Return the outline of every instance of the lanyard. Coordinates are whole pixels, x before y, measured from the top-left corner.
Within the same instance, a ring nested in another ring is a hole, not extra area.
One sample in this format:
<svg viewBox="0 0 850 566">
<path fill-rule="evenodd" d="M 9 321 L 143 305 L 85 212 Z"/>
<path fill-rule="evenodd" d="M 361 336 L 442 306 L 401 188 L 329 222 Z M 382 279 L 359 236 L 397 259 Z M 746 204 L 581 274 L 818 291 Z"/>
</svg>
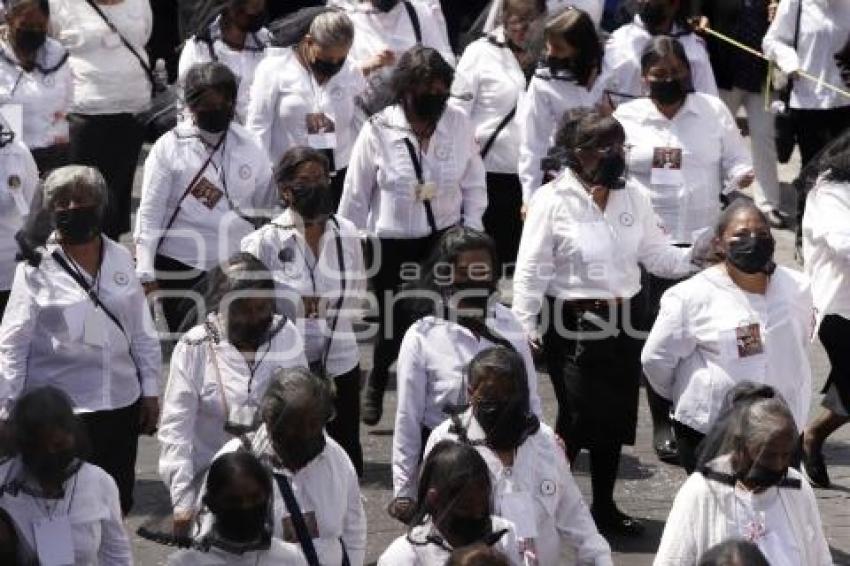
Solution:
<svg viewBox="0 0 850 566">
<path fill-rule="evenodd" d="M 421 146 L 417 157 L 417 152 L 409 138 L 405 137 L 404 142 L 409 154 L 410 159 L 414 168 L 420 188 L 424 185 L 424 180 L 422 163 L 421 158 Z M 435 218 L 432 207 L 430 198 L 421 198 L 425 209 L 427 221 L 432 234 L 434 234 L 438 231 Z"/>
</svg>

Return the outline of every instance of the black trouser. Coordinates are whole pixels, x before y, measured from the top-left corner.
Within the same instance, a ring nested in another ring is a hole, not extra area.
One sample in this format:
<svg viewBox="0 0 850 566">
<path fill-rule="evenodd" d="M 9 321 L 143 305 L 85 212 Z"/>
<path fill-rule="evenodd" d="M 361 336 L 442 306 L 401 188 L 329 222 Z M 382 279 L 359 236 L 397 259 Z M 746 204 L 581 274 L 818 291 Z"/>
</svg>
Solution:
<svg viewBox="0 0 850 566">
<path fill-rule="evenodd" d="M 334 381 L 336 389 L 335 405 L 335 418 L 327 424 L 326 429 L 328 433 L 347 453 L 357 471 L 358 477 L 362 477 L 363 471 L 363 456 L 359 437 L 360 427 L 360 369 L 359 365 L 350 371 L 335 377 Z"/>
<path fill-rule="evenodd" d="M 0 321 L 1 323 L 10 296 L 11 290 L 6 290 L 4 291 L 0 291 Z"/>
<path fill-rule="evenodd" d="M 87 461 L 102 468 L 114 479 L 118 487 L 122 512 L 125 516 L 133 506 L 133 491 L 135 479 L 135 468 L 139 430 L 140 403 L 138 399 L 135 403 L 119 409 L 79 414 L 81 421 L 88 435 L 91 449 Z"/>
<path fill-rule="evenodd" d="M 157 282 L 162 291 L 184 291 L 195 290 L 202 294 L 204 290 L 199 287 L 206 276 L 206 272 L 191 267 L 169 257 L 157 254 L 154 260 Z M 199 322 L 186 319 L 193 309 L 195 302 L 189 297 L 163 297 L 160 301 L 170 332 L 174 333 L 187 330 Z"/>
<path fill-rule="evenodd" d="M 704 434 L 692 428 L 677 421 L 673 420 L 672 423 L 677 442 L 679 459 L 682 466 L 689 475 L 696 470 L 699 456 L 699 445 L 705 437 Z"/>
<path fill-rule="evenodd" d="M 69 144 L 62 144 L 33 149 L 31 152 L 37 166 L 40 175 L 43 179 L 54 169 L 61 167 L 69 163 Z"/>
<path fill-rule="evenodd" d="M 406 314 L 399 301 L 393 299 L 402 281 L 401 269 L 403 264 L 410 263 L 420 264 L 429 256 L 442 233 L 441 231 L 434 235 L 421 238 L 405 239 L 388 239 L 382 238 L 378 240 L 381 250 L 379 254 L 372 253 L 372 261 L 380 261 L 377 272 L 371 279 L 379 311 L 378 332 L 374 352 L 374 362 L 368 385 L 371 395 L 382 396 L 386 388 L 389 377 L 389 368 L 396 359 L 404 333 L 414 321 Z M 392 302 L 387 306 L 387 299 Z M 387 324 L 389 316 L 391 324 Z"/>
<path fill-rule="evenodd" d="M 165 60 L 169 83 L 177 79 L 179 56 L 179 48 L 181 41 L 179 31 L 179 22 L 177 4 L 177 0 L 157 0 L 150 2 L 153 16 L 153 25 L 150 38 L 146 47 L 151 65 L 154 66 L 157 59 Z"/>
<path fill-rule="evenodd" d="M 511 275 L 515 264 L 523 225 L 521 216 L 522 200 L 522 189 L 518 175 L 507 174 L 487 173 L 487 184 L 488 204 L 483 217 L 483 223 L 485 230 L 495 241 L 499 257 L 506 275 Z"/>
<path fill-rule="evenodd" d="M 839 314 L 829 314 L 823 318 L 818 331 L 818 336 L 827 354 L 830 364 L 830 371 L 821 393 L 826 393 L 830 386 L 835 386 L 845 412 L 850 412 L 850 349 L 848 349 L 848 336 L 850 336 L 850 321 Z"/>
<path fill-rule="evenodd" d="M 791 109 L 795 135 L 800 150 L 802 167 L 804 167 L 830 142 L 850 127 L 850 106 L 831 109 L 817 110 Z M 807 195 L 807 191 L 798 191 L 797 200 L 796 219 L 797 223 L 796 234 L 797 245 L 800 246 L 802 241 L 802 221 Z"/>
<path fill-rule="evenodd" d="M 334 211 L 337 210 L 340 203 L 347 171 L 346 167 L 335 172 L 331 179 L 331 188 L 334 201 Z"/>
<path fill-rule="evenodd" d="M 143 129 L 131 114 L 86 115 L 73 113 L 68 115 L 70 130 L 70 140 L 69 157 L 70 163 L 96 167 L 103 175 L 109 188 L 109 200 L 103 222 L 103 232 L 112 239 L 118 240 L 122 234 L 130 230 L 131 199 L 134 177 L 143 141 Z"/>
</svg>

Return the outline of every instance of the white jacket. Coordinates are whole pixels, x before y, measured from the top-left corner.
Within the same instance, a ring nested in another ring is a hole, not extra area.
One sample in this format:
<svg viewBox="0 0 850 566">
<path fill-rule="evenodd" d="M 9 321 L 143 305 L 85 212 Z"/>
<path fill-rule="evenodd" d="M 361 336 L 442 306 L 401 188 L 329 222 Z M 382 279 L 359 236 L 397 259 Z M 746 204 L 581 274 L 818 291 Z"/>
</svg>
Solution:
<svg viewBox="0 0 850 566">
<path fill-rule="evenodd" d="M 806 425 L 811 397 L 812 379 L 808 351 L 814 328 L 814 314 L 810 284 L 803 274 L 779 266 L 770 279 L 765 295 L 749 294 L 740 289 L 730 278 L 722 264 L 708 269 L 671 288 L 662 297 L 659 315 L 647 339 L 642 354 L 643 370 L 655 390 L 662 396 L 674 402 L 674 419 L 705 434 L 717 418 L 727 392 L 738 383 L 748 380 L 773 386 L 780 392 L 792 411 L 799 431 Z M 740 329 L 759 324 L 763 352 L 751 355 L 741 351 Z"/>
<path fill-rule="evenodd" d="M 36 163 L 24 143 L 16 139 L 12 143 L 0 148 L 0 290 L 10 290 L 17 264 L 15 257 L 20 249 L 13 236 L 23 227 L 25 219 L 29 216 L 30 207 L 39 185 L 39 174 Z"/>
<path fill-rule="evenodd" d="M 169 556 L 167 566 L 307 566 L 306 560 L 296 544 L 283 542 L 277 539 L 272 539 L 271 546 L 268 550 L 246 552 L 240 555 L 232 554 L 215 547 L 206 552 L 198 550 L 180 550 Z"/>
<path fill-rule="evenodd" d="M 599 533 L 570 470 L 564 451 L 557 443 L 552 429 L 541 422 L 539 430 L 523 442 L 515 451 L 513 467 L 507 468 L 496 454 L 484 444 L 485 435 L 470 409 L 458 418 L 466 429 L 468 438 L 488 465 L 493 490 L 494 512 L 516 524 L 518 542 L 521 550 L 534 548 L 540 566 L 556 566 L 561 563 L 565 544 L 575 551 L 577 564 L 599 566 L 613 566 L 610 547 Z M 424 452 L 425 457 L 438 442 L 447 439 L 457 441 L 459 437 L 450 418 L 432 432 Z M 514 493 L 526 494 L 533 500 L 534 516 L 514 515 L 516 509 L 508 501 Z M 523 538 L 526 529 L 531 529 L 529 522 L 534 522 L 533 528 L 537 533 L 536 537 Z"/>
<path fill-rule="evenodd" d="M 712 546 L 732 538 L 742 538 L 743 525 L 739 525 L 737 518 L 741 510 L 741 506 L 732 487 L 719 482 L 708 480 L 700 473 L 694 473 L 687 480 L 677 494 L 667 520 L 653 566 L 696 566 L 701 556 Z M 795 469 L 789 468 L 789 478 L 801 481 L 801 489 L 778 488 L 779 496 L 790 527 L 788 531 L 795 537 L 794 543 L 801 552 L 799 566 L 829 566 L 833 564 L 828 545 L 824 535 L 814 493 L 808 483 Z M 729 456 L 718 458 L 711 466 L 719 471 L 729 471 Z"/>
</svg>

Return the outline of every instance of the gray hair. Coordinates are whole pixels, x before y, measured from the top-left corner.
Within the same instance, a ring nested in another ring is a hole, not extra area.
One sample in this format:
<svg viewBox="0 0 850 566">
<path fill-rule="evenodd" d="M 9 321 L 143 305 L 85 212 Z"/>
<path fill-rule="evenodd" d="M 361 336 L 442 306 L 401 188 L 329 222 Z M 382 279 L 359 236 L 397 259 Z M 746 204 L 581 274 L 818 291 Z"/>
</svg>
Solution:
<svg viewBox="0 0 850 566">
<path fill-rule="evenodd" d="M 311 23 L 309 29 L 309 33 L 319 46 L 325 47 L 342 46 L 350 46 L 353 42 L 355 32 L 353 24 L 349 17 L 342 10 L 332 9 L 318 14 Z"/>
<path fill-rule="evenodd" d="M 53 170 L 44 181 L 42 187 L 43 200 L 46 210 L 51 213 L 55 211 L 57 203 L 73 200 L 82 200 L 91 201 L 98 209 L 98 213 L 102 216 L 108 201 L 108 186 L 103 176 L 96 168 L 82 165 L 69 165 Z"/>
<path fill-rule="evenodd" d="M 309 369 L 302 367 L 292 367 L 278 369 L 274 374 L 261 402 L 260 413 L 262 420 L 269 428 L 269 433 L 272 434 L 274 429 L 282 420 L 292 405 L 301 405 L 300 401 L 305 398 L 312 400 L 310 405 L 315 407 L 325 415 L 327 422 L 334 417 L 334 404 L 335 390 L 332 381 L 313 374 Z"/>
<path fill-rule="evenodd" d="M 777 395 L 771 398 L 758 399 L 749 405 L 742 416 L 741 430 L 739 438 L 747 446 L 762 446 L 768 443 L 773 436 L 779 431 L 788 428 L 793 432 L 793 438 L 797 439 L 798 433 L 793 416 L 782 396 Z"/>
</svg>

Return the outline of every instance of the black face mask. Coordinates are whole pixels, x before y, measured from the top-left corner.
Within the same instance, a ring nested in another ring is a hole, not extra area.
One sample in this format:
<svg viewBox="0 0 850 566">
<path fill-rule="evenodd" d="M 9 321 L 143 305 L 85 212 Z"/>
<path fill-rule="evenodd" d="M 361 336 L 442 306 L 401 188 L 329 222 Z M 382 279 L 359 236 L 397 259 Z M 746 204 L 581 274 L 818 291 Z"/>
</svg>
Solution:
<svg viewBox="0 0 850 566">
<path fill-rule="evenodd" d="M 439 120 L 445 110 L 449 97 L 448 93 L 444 94 L 440 94 L 422 93 L 413 97 L 413 112 L 422 119 L 432 124 L 436 124 Z"/>
<path fill-rule="evenodd" d="M 247 508 L 230 509 L 214 511 L 215 517 L 215 530 L 223 539 L 239 543 L 245 543 L 261 539 L 267 534 L 268 524 L 268 505 L 264 503 Z"/>
<path fill-rule="evenodd" d="M 780 470 L 774 470 L 754 462 L 743 479 L 749 486 L 761 489 L 767 489 L 778 485 L 784 480 L 787 475 L 787 468 Z"/>
<path fill-rule="evenodd" d="M 667 12 L 665 6 L 661 4 L 655 4 L 647 2 L 642 5 L 638 12 L 642 21 L 650 33 L 654 35 L 660 31 L 659 28 L 667 20 Z"/>
<path fill-rule="evenodd" d="M 248 346 L 256 349 L 265 341 L 268 336 L 272 321 L 272 314 L 260 319 L 252 321 L 234 320 L 228 320 L 228 338 L 231 343 L 242 346 Z"/>
<path fill-rule="evenodd" d="M 64 450 L 53 453 L 29 454 L 22 454 L 22 460 L 27 471 L 33 475 L 37 479 L 48 482 L 62 482 L 73 473 L 76 467 L 74 464 L 76 459 L 76 454 L 74 450 Z"/>
<path fill-rule="evenodd" d="M 309 65 L 315 74 L 329 78 L 335 76 L 343 67 L 346 61 L 344 58 L 338 62 L 325 61 L 317 58 Z"/>
<path fill-rule="evenodd" d="M 548 56 L 545 61 L 547 66 L 549 67 L 553 74 L 557 74 L 560 71 L 567 71 L 572 70 L 573 63 L 571 58 L 563 58 Z"/>
<path fill-rule="evenodd" d="M 485 318 L 495 292 L 497 291 L 494 285 L 491 281 L 467 281 L 453 284 L 445 290 L 449 299 L 456 294 L 461 303 L 456 306 L 467 317 L 472 316 L 478 318 Z"/>
<path fill-rule="evenodd" d="M 650 98 L 663 105 L 672 105 L 681 102 L 686 98 L 689 89 L 686 86 L 685 81 L 678 79 L 668 79 L 666 80 L 652 80 L 648 81 L 650 92 Z"/>
<path fill-rule="evenodd" d="M 326 444 L 325 435 L 321 434 L 315 437 L 304 439 L 297 443 L 291 442 L 284 448 L 278 443 L 274 443 L 274 449 L 284 467 L 294 472 L 299 470 L 304 467 L 324 450 Z"/>
<path fill-rule="evenodd" d="M 618 190 L 625 187 L 625 183 L 623 177 L 626 167 L 626 161 L 624 156 L 618 151 L 607 151 L 600 159 L 595 170 L 590 179 L 587 179 L 591 184 L 604 186 L 610 190 Z"/>
<path fill-rule="evenodd" d="M 750 234 L 736 237 L 728 242 L 728 250 L 725 257 L 729 263 L 744 273 L 751 274 L 763 272 L 767 273 L 772 262 L 772 258 L 775 250 L 775 240 L 770 236 L 754 236 Z"/>
<path fill-rule="evenodd" d="M 375 9 L 385 13 L 390 11 L 398 4 L 400 0 L 370 0 Z"/>
<path fill-rule="evenodd" d="M 195 122 L 198 128 L 204 131 L 215 134 L 220 133 L 226 130 L 232 120 L 233 111 L 230 107 L 225 109 L 207 110 L 195 112 Z"/>
<path fill-rule="evenodd" d="M 486 442 L 488 446 L 496 450 L 510 450 L 519 446 L 527 435 L 528 412 L 520 400 L 512 401 L 481 401 L 475 405 L 473 411 L 476 421 L 480 424 L 486 435 Z"/>
<path fill-rule="evenodd" d="M 455 548 L 470 545 L 483 540 L 492 533 L 492 521 L 489 515 L 478 518 L 452 515 L 449 515 L 437 526 L 443 535 L 450 533 Z"/>
<path fill-rule="evenodd" d="M 68 244 L 81 244 L 89 242 L 99 235 L 100 231 L 100 218 L 97 207 L 92 206 L 63 210 L 55 212 L 55 219 L 56 227 L 60 235 L 61 241 Z"/>
<path fill-rule="evenodd" d="M 21 28 L 14 31 L 14 42 L 16 47 L 27 53 L 33 53 L 43 46 L 46 40 L 47 34 L 46 30 L 40 30 Z"/>
<path fill-rule="evenodd" d="M 312 221 L 330 216 L 334 212 L 333 207 L 334 205 L 330 186 L 324 182 L 319 184 L 295 186 L 291 188 L 292 194 L 292 201 L 289 205 L 305 220 Z"/>
</svg>

